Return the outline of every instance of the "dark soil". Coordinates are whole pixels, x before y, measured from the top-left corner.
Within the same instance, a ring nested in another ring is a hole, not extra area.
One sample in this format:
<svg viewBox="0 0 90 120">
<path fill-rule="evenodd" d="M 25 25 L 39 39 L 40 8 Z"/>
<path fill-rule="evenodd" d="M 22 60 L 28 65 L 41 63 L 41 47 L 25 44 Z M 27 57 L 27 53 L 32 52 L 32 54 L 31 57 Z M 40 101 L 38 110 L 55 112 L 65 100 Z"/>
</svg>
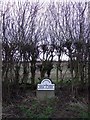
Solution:
<svg viewBox="0 0 90 120">
<path fill-rule="evenodd" d="M 55 92 L 56 96 L 56 97 L 52 104 L 53 104 L 52 106 L 53 110 L 52 114 L 49 116 L 52 118 L 78 118 L 82 117 L 80 111 L 81 113 L 81 107 L 85 113 L 86 111 L 87 113 L 88 107 L 87 95 L 86 92 L 84 92 L 80 94 L 75 98 L 76 97 L 72 97 L 71 92 L 71 90 L 66 87 L 61 87 L 63 88 L 58 87 Z M 8 104 L 7 105 L 4 101 L 3 103 L 3 107 L 2 111 L 3 111 L 2 117 L 5 118 L 22 118 L 26 117 L 25 115 L 18 106 L 23 105 L 29 108 L 30 108 L 33 103 L 33 101 L 37 100 L 39 104 L 37 110 L 37 111 L 33 108 L 30 109 L 33 111 L 36 111 L 34 112 L 33 113 L 37 114 L 43 110 L 46 105 L 46 102 L 44 101 L 38 101 L 36 97 L 36 90 L 27 90 L 24 94 L 24 91 L 22 94 L 18 94 L 18 96 L 14 99 Z M 72 106 L 72 104 L 75 105 L 77 104 L 79 107 L 76 107 Z"/>
</svg>

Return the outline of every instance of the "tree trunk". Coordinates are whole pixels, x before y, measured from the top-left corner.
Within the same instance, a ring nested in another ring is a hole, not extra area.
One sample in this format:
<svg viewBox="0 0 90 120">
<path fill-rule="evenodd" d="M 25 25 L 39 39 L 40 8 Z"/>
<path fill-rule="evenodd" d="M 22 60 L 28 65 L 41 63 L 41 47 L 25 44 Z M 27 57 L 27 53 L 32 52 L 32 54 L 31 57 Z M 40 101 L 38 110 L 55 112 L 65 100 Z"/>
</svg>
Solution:
<svg viewBox="0 0 90 120">
<path fill-rule="evenodd" d="M 31 81 L 32 89 L 34 87 L 35 83 L 35 75 L 36 67 L 36 63 L 33 59 L 31 62 Z"/>
<path fill-rule="evenodd" d="M 59 72 L 58 68 L 58 64 L 57 62 L 56 69 L 56 82 L 58 85 L 58 76 Z"/>
<path fill-rule="evenodd" d="M 24 60 L 23 67 L 23 74 L 22 83 L 27 83 L 29 71 L 28 73 L 28 63 L 25 61 Z"/>
<path fill-rule="evenodd" d="M 71 77 L 72 81 L 71 79 L 72 85 L 72 97 L 74 97 L 74 83 L 73 79 L 74 81 L 73 77 L 74 79 L 73 72 L 73 60 L 72 55 L 72 51 L 70 49 L 69 53 L 70 61 L 70 67 Z"/>
<path fill-rule="evenodd" d="M 90 114 L 90 91 L 89 93 L 90 89 L 90 43 L 89 41 L 88 52 L 88 94 L 89 106 L 89 110 L 88 108 Z"/>
</svg>

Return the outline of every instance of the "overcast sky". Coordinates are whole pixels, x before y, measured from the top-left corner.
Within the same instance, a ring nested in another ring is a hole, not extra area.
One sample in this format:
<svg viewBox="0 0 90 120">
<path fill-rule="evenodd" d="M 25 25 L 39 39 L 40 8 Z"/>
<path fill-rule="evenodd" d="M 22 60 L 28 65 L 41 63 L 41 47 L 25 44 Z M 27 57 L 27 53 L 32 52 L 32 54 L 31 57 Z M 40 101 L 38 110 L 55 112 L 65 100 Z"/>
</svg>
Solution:
<svg viewBox="0 0 90 120">
<path fill-rule="evenodd" d="M 90 0 L 27 0 L 30 1 L 35 1 L 46 2 L 55 1 L 56 2 L 57 1 L 64 2 L 68 1 L 66 2 L 72 1 L 73 3 L 73 1 L 77 2 L 82 1 L 82 2 L 86 2 L 90 1 Z M 17 0 L 1 0 L 0 1 L 6 2 L 10 1 L 8 2 L 19 1 Z M 24 0 L 19 0 L 20 1 L 26 1 Z"/>
</svg>

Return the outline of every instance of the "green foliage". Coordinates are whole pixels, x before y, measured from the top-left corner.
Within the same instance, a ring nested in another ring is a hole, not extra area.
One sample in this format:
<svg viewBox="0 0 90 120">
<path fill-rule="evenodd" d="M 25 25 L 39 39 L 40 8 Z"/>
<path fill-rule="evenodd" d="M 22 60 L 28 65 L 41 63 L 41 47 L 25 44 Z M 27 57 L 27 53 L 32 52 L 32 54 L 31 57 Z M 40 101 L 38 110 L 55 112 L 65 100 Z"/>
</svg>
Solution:
<svg viewBox="0 0 90 120">
<path fill-rule="evenodd" d="M 23 104 L 17 107 L 19 107 L 19 108 L 22 112 L 24 116 L 24 117 L 33 118 L 49 118 L 52 114 L 54 111 L 52 105 L 54 104 L 49 104 L 50 102 L 50 100 L 44 101 L 42 102 L 33 100 L 30 107 L 28 107 Z"/>
<path fill-rule="evenodd" d="M 71 79 L 65 79 L 58 81 L 58 85 L 70 86 L 72 84 Z"/>
<path fill-rule="evenodd" d="M 77 113 L 80 119 L 81 118 L 88 118 L 89 120 L 90 116 L 90 113 L 88 113 L 88 110 L 85 105 L 84 107 L 82 104 L 78 103 L 74 103 L 70 104 L 67 108 L 69 110 Z"/>
<path fill-rule="evenodd" d="M 43 113 L 40 113 L 38 117 L 41 118 L 46 118 L 50 117 L 53 111 L 53 108 L 49 106 L 47 107 L 43 110 Z"/>
<path fill-rule="evenodd" d="M 82 118 L 86 118 L 90 119 L 90 113 L 83 111 L 80 112 L 80 117 Z"/>
</svg>

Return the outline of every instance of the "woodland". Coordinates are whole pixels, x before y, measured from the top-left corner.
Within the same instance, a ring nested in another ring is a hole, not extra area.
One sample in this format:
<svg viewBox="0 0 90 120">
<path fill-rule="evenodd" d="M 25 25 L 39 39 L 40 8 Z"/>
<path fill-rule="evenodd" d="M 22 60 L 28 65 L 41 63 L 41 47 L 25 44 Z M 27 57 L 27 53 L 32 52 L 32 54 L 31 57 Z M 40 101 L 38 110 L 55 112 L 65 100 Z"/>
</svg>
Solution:
<svg viewBox="0 0 90 120">
<path fill-rule="evenodd" d="M 27 1 L 23 2 L 18 1 L 12 3 L 8 2 L 7 4 L 2 2 L 0 4 L 0 34 L 2 42 L 2 50 L 1 48 L 2 56 L 2 115 L 3 119 L 6 118 L 44 118 L 76 118 L 90 118 L 90 109 L 89 105 L 90 97 L 89 93 L 90 85 L 90 6 L 88 2 L 66 2 L 68 3 L 60 2 L 51 2 L 46 4 L 38 2 L 32 2 Z M 55 99 L 51 99 L 46 101 L 39 101 L 36 96 L 37 84 L 41 82 L 43 78 L 47 78 L 46 77 L 51 79 L 56 86 L 55 91 L 55 95 L 56 95 Z M 67 56 L 68 60 L 63 60 L 61 56 Z M 65 75 L 68 74 L 68 77 Z"/>
</svg>

